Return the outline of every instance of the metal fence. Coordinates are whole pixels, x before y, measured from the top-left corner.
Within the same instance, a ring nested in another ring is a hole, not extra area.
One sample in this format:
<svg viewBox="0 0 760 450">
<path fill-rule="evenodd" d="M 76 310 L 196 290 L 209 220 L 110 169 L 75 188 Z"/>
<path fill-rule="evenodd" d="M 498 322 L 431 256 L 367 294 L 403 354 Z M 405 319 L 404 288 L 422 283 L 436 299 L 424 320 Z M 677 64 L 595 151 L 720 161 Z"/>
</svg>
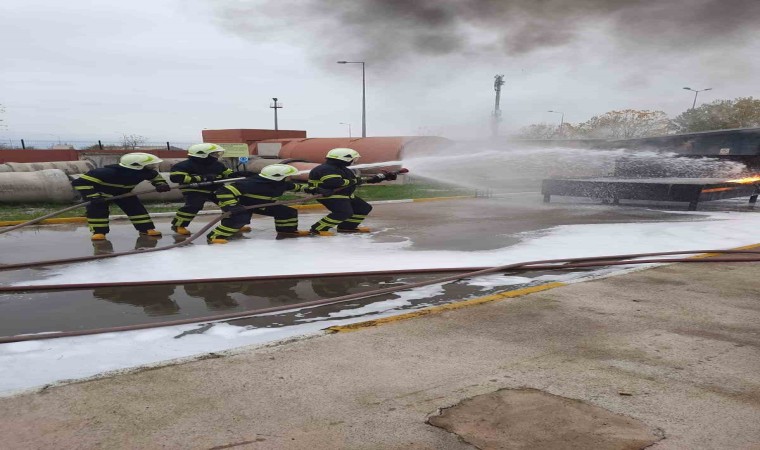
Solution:
<svg viewBox="0 0 760 450">
<path fill-rule="evenodd" d="M 160 150 L 185 150 L 196 142 L 158 141 L 148 141 L 132 142 L 126 143 L 122 140 L 78 140 L 74 141 L 66 140 L 54 140 L 0 139 L 0 149 L 37 149 L 41 150 L 56 149 L 97 150 L 124 150 L 137 151 Z"/>
</svg>

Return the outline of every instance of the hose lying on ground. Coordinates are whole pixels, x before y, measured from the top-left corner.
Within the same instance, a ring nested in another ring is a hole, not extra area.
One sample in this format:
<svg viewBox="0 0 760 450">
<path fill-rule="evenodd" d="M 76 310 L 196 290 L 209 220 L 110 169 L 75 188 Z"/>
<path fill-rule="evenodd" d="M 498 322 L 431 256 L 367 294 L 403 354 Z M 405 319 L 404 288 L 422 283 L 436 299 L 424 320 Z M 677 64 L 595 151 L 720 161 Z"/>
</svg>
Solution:
<svg viewBox="0 0 760 450">
<path fill-rule="evenodd" d="M 0 292 L 28 292 L 74 290 L 115 287 L 129 287 L 196 284 L 272 281 L 295 279 L 366 276 L 381 275 L 417 275 L 431 273 L 451 273 L 472 272 L 487 269 L 487 267 L 452 267 L 444 268 L 408 269 L 356 272 L 343 272 L 254 276 L 234 277 L 181 279 L 167 280 L 82 283 L 44 285 L 30 285 L 0 286 Z M 709 254 L 713 253 L 728 254 L 760 254 L 760 250 L 692 250 L 688 251 L 676 251 L 618 255 L 613 260 L 648 257 L 680 255 L 689 254 Z M 553 265 L 551 266 L 524 266 L 513 269 L 515 271 L 538 270 L 554 270 L 571 267 L 567 265 L 559 266 Z M 604 261 L 609 261 L 611 256 L 603 256 L 564 260 L 567 264 L 575 262 Z M 146 251 L 131 251 L 123 254 L 142 252 Z"/>
<path fill-rule="evenodd" d="M 587 258 L 576 258 L 530 261 L 492 267 L 425 281 L 325 299 L 267 308 L 227 313 L 197 318 L 192 318 L 161 322 L 94 329 L 9 336 L 0 338 L 0 343 L 5 343 L 79 336 L 122 331 L 131 331 L 151 328 L 239 319 L 276 312 L 342 303 L 424 286 L 444 283 L 500 272 L 521 270 L 566 270 L 571 268 L 601 266 L 644 264 L 679 263 L 753 262 L 760 262 L 760 251 L 742 250 L 711 250 L 701 253 L 718 254 L 744 253 L 756 255 L 748 258 L 684 258 L 628 260 L 632 258 L 660 255 L 696 253 L 695 251 L 652 253 L 625 255 L 615 255 Z"/>
</svg>

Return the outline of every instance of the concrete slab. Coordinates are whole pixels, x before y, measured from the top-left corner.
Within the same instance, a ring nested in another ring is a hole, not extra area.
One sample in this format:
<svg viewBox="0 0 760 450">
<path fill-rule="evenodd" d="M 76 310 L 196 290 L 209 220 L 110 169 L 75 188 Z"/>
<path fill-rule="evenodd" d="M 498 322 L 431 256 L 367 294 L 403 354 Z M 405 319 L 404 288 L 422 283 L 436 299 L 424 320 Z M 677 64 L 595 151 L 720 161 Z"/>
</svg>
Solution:
<svg viewBox="0 0 760 450">
<path fill-rule="evenodd" d="M 570 448 L 604 450 L 633 450 L 648 447 L 664 437 L 661 430 L 651 428 L 643 423 L 576 400 L 549 394 L 533 389 L 504 389 L 493 393 L 476 396 L 444 410 L 440 414 L 429 418 L 428 423 L 460 436 L 464 441 L 482 449 L 523 449 L 562 450 Z"/>
<path fill-rule="evenodd" d="M 250 349 L 186 363 L 53 388 L 0 400 L 0 433 L 6 447 L 31 449 L 56 448 L 278 448 L 291 449 L 340 448 L 455 449 L 474 448 L 454 435 L 425 423 L 429 417 L 464 400 L 503 389 L 528 388 L 583 402 L 662 430 L 665 437 L 649 449 L 760 449 L 760 317 L 758 263 L 671 266 L 562 287 L 519 298 L 364 329 Z"/>
</svg>

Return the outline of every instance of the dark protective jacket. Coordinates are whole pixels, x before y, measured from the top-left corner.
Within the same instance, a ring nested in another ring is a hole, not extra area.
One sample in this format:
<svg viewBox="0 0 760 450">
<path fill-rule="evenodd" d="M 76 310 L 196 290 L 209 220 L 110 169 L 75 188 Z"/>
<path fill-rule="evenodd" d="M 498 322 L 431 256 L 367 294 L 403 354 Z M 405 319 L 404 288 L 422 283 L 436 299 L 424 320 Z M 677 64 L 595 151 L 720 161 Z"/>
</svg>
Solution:
<svg viewBox="0 0 760 450">
<path fill-rule="evenodd" d="M 277 181 L 263 178 L 257 174 L 247 179 L 227 184 L 215 191 L 215 195 L 217 199 L 219 206 L 223 208 L 238 205 L 246 206 L 273 202 L 287 191 L 293 191 L 297 192 L 302 191 L 307 185 L 303 183 L 296 183 L 289 181 Z"/>
<path fill-rule="evenodd" d="M 74 189 L 84 198 L 88 199 L 96 197 L 109 197 L 129 193 L 141 182 L 146 180 L 150 181 L 152 185 L 156 186 L 167 183 L 156 170 L 145 168 L 138 170 L 123 167 L 117 164 L 114 164 L 99 168 L 89 171 L 72 182 Z"/>
<path fill-rule="evenodd" d="M 200 158 L 191 156 L 186 160 L 176 164 L 171 167 L 170 176 L 170 180 L 181 185 L 206 181 L 210 181 L 205 178 L 206 175 L 214 175 L 216 179 L 223 179 L 232 177 L 235 173 L 232 169 L 227 168 L 224 164 L 213 158 Z M 184 188 L 180 186 L 180 192 L 199 192 L 211 194 L 215 188 L 214 186 L 190 188 Z"/>
<path fill-rule="evenodd" d="M 337 160 L 331 159 L 327 159 L 324 163 L 312 169 L 309 174 L 309 184 L 311 187 L 331 189 L 337 189 L 342 188 L 334 194 L 329 196 L 323 197 L 324 199 L 333 198 L 353 198 L 356 189 L 358 185 L 362 184 L 362 178 L 349 168 L 347 163 Z"/>
</svg>

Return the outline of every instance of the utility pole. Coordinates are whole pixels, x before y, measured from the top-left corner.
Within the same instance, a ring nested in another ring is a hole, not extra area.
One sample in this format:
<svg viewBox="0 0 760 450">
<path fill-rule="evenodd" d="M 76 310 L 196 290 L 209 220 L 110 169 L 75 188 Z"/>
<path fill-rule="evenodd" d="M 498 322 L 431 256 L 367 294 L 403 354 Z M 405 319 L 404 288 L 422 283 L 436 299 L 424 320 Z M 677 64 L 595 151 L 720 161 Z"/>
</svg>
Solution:
<svg viewBox="0 0 760 450">
<path fill-rule="evenodd" d="M 495 75 L 494 77 L 495 103 L 494 110 L 492 114 L 492 136 L 497 137 L 499 133 L 499 124 L 501 120 L 502 113 L 500 108 L 500 104 L 501 86 L 505 84 L 503 79 L 505 75 Z"/>
<path fill-rule="evenodd" d="M 283 108 L 282 104 L 278 102 L 278 98 L 271 98 L 274 102 L 270 104 L 270 108 L 274 109 L 274 130 L 277 131 L 278 129 L 278 121 L 277 110 Z"/>
<path fill-rule="evenodd" d="M 712 88 L 700 89 L 702 90 L 693 89 L 689 87 L 683 87 L 684 90 L 687 90 L 695 92 L 695 94 L 693 104 L 691 109 L 694 109 L 696 105 L 697 97 L 699 92 L 702 92 L 712 90 Z"/>
</svg>

